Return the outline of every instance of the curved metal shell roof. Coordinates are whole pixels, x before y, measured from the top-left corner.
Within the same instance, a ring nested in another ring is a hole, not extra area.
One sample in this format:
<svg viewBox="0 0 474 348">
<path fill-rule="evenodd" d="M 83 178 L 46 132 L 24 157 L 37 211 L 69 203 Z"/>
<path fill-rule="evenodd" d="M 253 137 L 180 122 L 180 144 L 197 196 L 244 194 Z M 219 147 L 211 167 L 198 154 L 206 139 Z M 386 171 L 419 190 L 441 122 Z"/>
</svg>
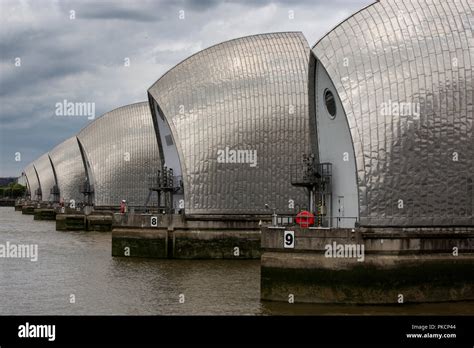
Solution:
<svg viewBox="0 0 474 348">
<path fill-rule="evenodd" d="M 34 200 L 36 196 L 36 192 L 39 187 L 39 183 L 36 171 L 33 164 L 34 163 L 30 163 L 24 170 L 27 179 L 27 183 L 30 194 L 31 199 Z"/>
<path fill-rule="evenodd" d="M 42 194 L 42 201 L 48 201 L 52 200 L 53 196 L 51 194 L 51 189 L 56 185 L 56 181 L 50 159 L 48 153 L 45 153 L 34 162 L 34 166 L 36 169 Z"/>
<path fill-rule="evenodd" d="M 183 175 L 185 208 L 187 214 L 241 214 L 268 213 L 265 203 L 281 212 L 291 211 L 288 203 L 293 200 L 296 207 L 308 204 L 303 189 L 291 187 L 289 165 L 301 159 L 302 154 L 310 152 L 310 134 L 308 120 L 308 67 L 310 52 L 307 42 L 301 33 L 290 32 L 257 35 L 236 39 L 213 46 L 198 53 L 185 60 L 166 73 L 148 90 L 151 103 L 156 102 L 170 128 L 178 151 Z M 239 158 L 233 163 L 233 154 Z"/>
<path fill-rule="evenodd" d="M 84 182 L 86 176 L 85 169 L 78 143 L 77 138 L 74 136 L 57 145 L 49 154 L 55 169 L 60 195 L 60 200 L 67 202 L 73 200 L 78 203 L 84 199 L 80 189 L 81 186 Z"/>
<path fill-rule="evenodd" d="M 324 66 L 336 87 L 346 112 L 355 148 L 361 222 L 366 225 L 474 225 L 473 216 L 474 137 L 473 132 L 474 111 L 473 64 L 474 38 L 472 34 L 474 3 L 468 0 L 382 0 L 362 10 L 343 22 L 319 41 L 312 50 Z"/>
<path fill-rule="evenodd" d="M 156 173 L 160 166 L 160 159 L 157 142 L 148 103 L 142 102 L 121 107 L 106 113 L 85 127 L 77 136 L 84 150 L 86 159 L 90 166 L 89 178 L 94 186 L 94 206 L 118 206 L 123 198 L 128 201 L 129 206 L 143 206 L 148 195 L 149 181 L 150 176 Z"/>
</svg>

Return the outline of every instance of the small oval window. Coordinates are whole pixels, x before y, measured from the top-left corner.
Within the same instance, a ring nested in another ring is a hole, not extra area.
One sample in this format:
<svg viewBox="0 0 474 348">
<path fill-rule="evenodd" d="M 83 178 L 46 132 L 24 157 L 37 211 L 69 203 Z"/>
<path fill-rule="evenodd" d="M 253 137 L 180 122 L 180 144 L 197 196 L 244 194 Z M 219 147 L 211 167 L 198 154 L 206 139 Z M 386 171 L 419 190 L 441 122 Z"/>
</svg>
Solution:
<svg viewBox="0 0 474 348">
<path fill-rule="evenodd" d="M 330 115 L 331 119 L 334 119 L 336 115 L 336 106 L 335 99 L 333 94 L 330 90 L 326 89 L 324 93 L 324 97 L 326 108 L 328 112 Z"/>
</svg>

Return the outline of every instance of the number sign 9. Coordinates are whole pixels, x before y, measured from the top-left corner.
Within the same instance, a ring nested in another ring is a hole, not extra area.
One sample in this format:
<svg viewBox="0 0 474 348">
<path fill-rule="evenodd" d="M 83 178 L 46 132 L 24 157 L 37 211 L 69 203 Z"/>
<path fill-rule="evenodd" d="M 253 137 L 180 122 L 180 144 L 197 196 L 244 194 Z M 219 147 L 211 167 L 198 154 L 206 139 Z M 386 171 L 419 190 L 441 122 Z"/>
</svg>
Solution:
<svg viewBox="0 0 474 348">
<path fill-rule="evenodd" d="M 284 248 L 294 248 L 294 231 L 284 231 Z"/>
</svg>

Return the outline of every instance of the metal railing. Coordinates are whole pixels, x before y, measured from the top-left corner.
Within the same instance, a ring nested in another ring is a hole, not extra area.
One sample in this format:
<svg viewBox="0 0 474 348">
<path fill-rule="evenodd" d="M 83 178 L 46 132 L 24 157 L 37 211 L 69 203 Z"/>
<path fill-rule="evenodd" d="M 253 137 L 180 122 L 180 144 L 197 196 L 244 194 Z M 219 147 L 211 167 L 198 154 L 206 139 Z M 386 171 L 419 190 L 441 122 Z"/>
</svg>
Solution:
<svg viewBox="0 0 474 348">
<path fill-rule="evenodd" d="M 160 172 L 148 177 L 147 182 L 148 186 L 150 190 L 161 191 L 170 191 L 177 192 L 181 191 L 183 187 L 183 183 L 182 176 L 173 175 L 172 172 L 162 173 Z"/>
<path fill-rule="evenodd" d="M 314 215 L 314 223 L 307 223 L 311 220 L 307 219 L 306 222 L 303 217 L 304 227 L 307 228 L 346 228 L 354 227 L 358 226 L 359 221 L 358 217 L 334 216 L 318 215 Z M 273 227 L 279 227 L 294 226 L 298 225 L 297 220 L 297 215 L 287 215 L 285 214 L 281 215 L 275 214 L 277 215 L 273 217 L 271 225 Z"/>
<path fill-rule="evenodd" d="M 332 163 L 313 163 L 313 161 L 309 159 L 305 158 L 302 162 L 298 163 L 290 164 L 289 168 L 290 170 L 290 180 L 292 185 L 297 186 L 312 186 L 320 184 L 326 181 L 330 183 L 332 175 Z"/>
</svg>

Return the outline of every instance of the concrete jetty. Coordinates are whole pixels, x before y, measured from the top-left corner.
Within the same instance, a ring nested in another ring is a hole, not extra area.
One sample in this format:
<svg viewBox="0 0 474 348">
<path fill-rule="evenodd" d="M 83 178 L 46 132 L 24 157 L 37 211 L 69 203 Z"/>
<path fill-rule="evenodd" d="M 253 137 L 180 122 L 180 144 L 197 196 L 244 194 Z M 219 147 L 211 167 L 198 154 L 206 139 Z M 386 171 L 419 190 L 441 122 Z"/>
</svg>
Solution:
<svg viewBox="0 0 474 348">
<path fill-rule="evenodd" d="M 56 219 L 56 231 L 80 231 L 86 229 L 86 220 L 84 214 L 57 214 Z"/>
<path fill-rule="evenodd" d="M 56 209 L 50 208 L 36 208 L 38 209 L 34 209 L 34 220 L 56 220 Z"/>
<path fill-rule="evenodd" d="M 93 231 L 110 232 L 112 229 L 112 212 L 93 212 L 86 214 L 81 210 L 77 211 L 71 210 L 64 213 L 60 213 L 56 215 L 56 230 L 59 231 Z"/>
<path fill-rule="evenodd" d="M 297 226 L 279 227 L 267 227 L 262 227 L 261 288 L 261 296 L 262 300 L 308 303 L 391 304 L 417 302 L 432 302 L 466 300 L 474 300 L 474 227 L 408 228 L 303 229 Z"/>
<path fill-rule="evenodd" d="M 260 255 L 260 233 L 258 222 L 253 220 L 214 220 L 186 219 L 181 215 L 165 215 L 137 214 L 126 217 L 119 214 L 114 214 L 114 227 L 112 233 L 112 256 L 188 259 L 258 259 Z"/>
<path fill-rule="evenodd" d="M 113 221 L 112 214 L 99 214 L 93 213 L 95 214 L 86 215 L 86 230 L 89 231 L 95 231 L 108 232 L 112 231 L 112 223 Z"/>
<path fill-rule="evenodd" d="M 34 215 L 34 211 L 36 207 L 35 205 L 23 205 L 21 208 L 21 210 L 22 214 L 27 215 Z"/>
</svg>

